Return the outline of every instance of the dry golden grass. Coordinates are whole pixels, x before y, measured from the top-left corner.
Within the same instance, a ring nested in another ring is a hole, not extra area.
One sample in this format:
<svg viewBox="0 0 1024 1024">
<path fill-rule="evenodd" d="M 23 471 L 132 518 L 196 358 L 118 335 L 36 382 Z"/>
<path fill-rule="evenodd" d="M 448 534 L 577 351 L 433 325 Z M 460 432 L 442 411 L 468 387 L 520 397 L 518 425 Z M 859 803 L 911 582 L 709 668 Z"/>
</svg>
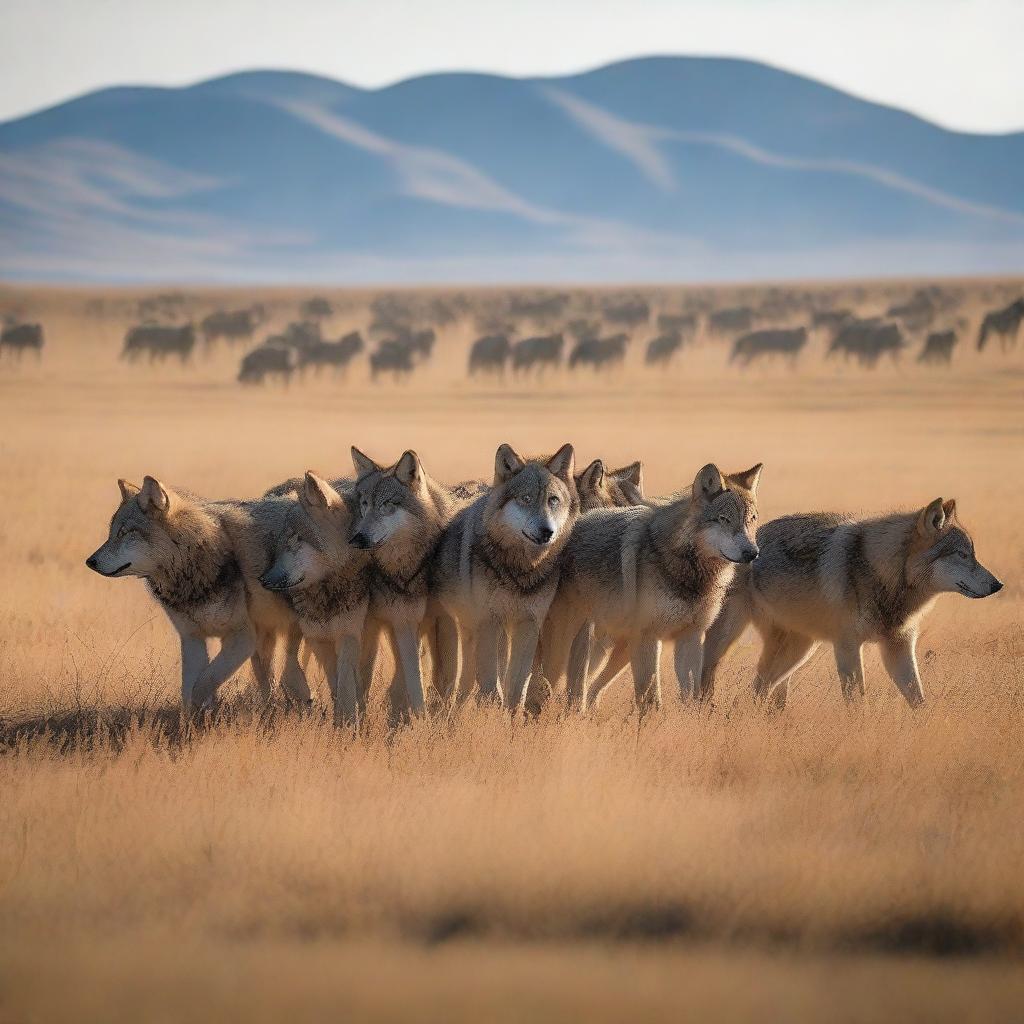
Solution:
<svg viewBox="0 0 1024 1024">
<path fill-rule="evenodd" d="M 868 375 L 809 359 L 800 371 L 728 372 L 720 348 L 701 346 L 665 375 L 632 366 L 612 381 L 562 377 L 509 391 L 463 378 L 467 330 L 442 334 L 434 365 L 407 385 L 368 389 L 361 378 L 246 391 L 230 380 L 237 352 L 188 368 L 127 368 L 116 361 L 123 320 L 83 316 L 84 295 L 38 293 L 19 297 L 47 326 L 49 342 L 42 364 L 0 365 L 0 751 L 0 1021 L 301 1018 L 482 1020 L 767 1019 L 1004 1020 L 1022 1006 L 1024 807 L 1021 487 L 1024 379 L 1020 355 L 959 353 L 953 371 L 921 371 L 907 363 Z M 249 495 L 308 467 L 344 473 L 351 442 L 385 459 L 413 444 L 439 479 L 487 475 L 498 442 L 544 451 L 569 438 L 582 458 L 644 459 L 652 493 L 675 489 L 711 458 L 729 470 L 763 460 L 762 517 L 820 507 L 875 511 L 955 496 L 983 559 L 1008 585 L 989 602 L 945 597 L 924 626 L 921 649 L 927 706 L 911 713 L 869 653 L 869 698 L 853 713 L 843 708 L 828 651 L 801 672 L 786 714 L 766 719 L 747 696 L 755 645 L 748 639 L 724 667 L 714 708 L 700 713 L 675 706 L 639 724 L 621 685 L 592 719 L 565 721 L 553 707 L 536 722 L 512 725 L 496 711 L 468 708 L 453 718 L 387 731 L 379 713 L 356 742 L 313 717 L 257 712 L 241 679 L 219 720 L 200 729 L 176 712 L 177 654 L 173 632 L 138 581 L 105 581 L 84 569 L 117 500 L 116 477 L 151 473 L 210 496 Z"/>
</svg>

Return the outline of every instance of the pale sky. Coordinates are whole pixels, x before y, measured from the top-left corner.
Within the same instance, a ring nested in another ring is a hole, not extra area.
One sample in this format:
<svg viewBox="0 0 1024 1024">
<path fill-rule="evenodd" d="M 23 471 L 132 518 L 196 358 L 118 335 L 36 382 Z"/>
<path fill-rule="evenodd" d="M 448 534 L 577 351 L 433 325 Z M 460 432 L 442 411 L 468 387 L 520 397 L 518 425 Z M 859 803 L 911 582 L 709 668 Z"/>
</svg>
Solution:
<svg viewBox="0 0 1024 1024">
<path fill-rule="evenodd" d="M 555 0 L 0 0 L 0 38 L 6 40 L 0 69 L 0 120 L 5 120 L 103 86 L 118 84 L 179 85 L 241 69 L 270 67 L 306 70 L 371 88 L 434 70 L 477 70 L 516 75 L 557 74 L 587 69 L 621 58 L 654 54 L 724 55 L 757 59 L 816 78 L 862 97 L 905 108 L 945 126 L 966 131 L 1024 130 L 1024 0 Z"/>
</svg>

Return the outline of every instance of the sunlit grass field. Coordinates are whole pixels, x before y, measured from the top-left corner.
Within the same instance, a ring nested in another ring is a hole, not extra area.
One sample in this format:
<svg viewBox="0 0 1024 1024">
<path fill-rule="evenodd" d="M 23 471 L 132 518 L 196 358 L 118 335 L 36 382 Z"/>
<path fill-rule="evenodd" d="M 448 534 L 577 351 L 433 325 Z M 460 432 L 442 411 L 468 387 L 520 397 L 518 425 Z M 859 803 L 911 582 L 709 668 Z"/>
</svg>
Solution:
<svg viewBox="0 0 1024 1024">
<path fill-rule="evenodd" d="M 44 357 L 0 366 L 0 1021 L 221 1019 L 621 1020 L 626 1018 L 772 1020 L 1008 1020 L 1024 1006 L 1024 770 L 1023 487 L 1024 350 L 976 354 L 968 336 L 949 369 L 922 369 L 909 357 L 870 373 L 807 353 L 797 368 L 730 369 L 726 345 L 701 338 L 666 371 L 649 372 L 635 354 L 612 375 L 553 373 L 537 384 L 466 378 L 469 324 L 441 330 L 433 360 L 406 383 L 370 385 L 363 367 L 281 387 L 243 388 L 233 381 L 239 353 L 220 347 L 187 366 L 127 366 L 117 359 L 127 318 L 87 308 L 95 293 L 3 292 L 47 327 Z M 763 460 L 760 518 L 816 508 L 870 513 L 953 497 L 983 560 L 1007 585 L 990 601 L 944 596 L 924 625 L 920 649 L 926 706 L 910 711 L 869 650 L 867 699 L 847 710 L 827 649 L 798 674 L 786 713 L 766 717 L 748 693 L 757 644 L 749 635 L 724 665 L 711 709 L 681 708 L 665 676 L 666 710 L 639 721 L 624 678 L 590 718 L 569 717 L 554 703 L 535 721 L 511 722 L 497 710 L 469 705 L 446 717 L 390 729 L 382 705 L 386 664 L 365 733 L 356 739 L 331 727 L 328 716 L 259 707 L 247 672 L 229 686 L 218 718 L 195 724 L 179 716 L 176 635 L 140 581 L 103 579 L 84 568 L 118 502 L 117 478 L 151 475 L 211 497 L 251 496 L 310 467 L 331 476 L 348 474 L 351 443 L 385 462 L 414 446 L 431 474 L 446 482 L 491 475 L 496 445 L 549 452 L 568 439 L 583 462 L 643 460 L 649 494 L 684 487 L 708 460 L 731 472 Z M 360 325 L 360 295 L 333 332 Z M 301 294 L 274 293 L 282 323 Z M 252 296 L 203 298 L 236 306 Z"/>
</svg>

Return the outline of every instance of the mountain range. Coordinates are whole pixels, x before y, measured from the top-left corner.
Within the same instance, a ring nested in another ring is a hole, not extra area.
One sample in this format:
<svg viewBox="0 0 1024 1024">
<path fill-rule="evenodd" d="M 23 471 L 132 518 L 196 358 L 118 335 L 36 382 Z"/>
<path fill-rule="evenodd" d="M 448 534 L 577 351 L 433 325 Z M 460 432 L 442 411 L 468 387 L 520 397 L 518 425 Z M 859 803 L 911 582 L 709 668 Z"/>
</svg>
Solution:
<svg viewBox="0 0 1024 1024">
<path fill-rule="evenodd" d="M 321 283 L 702 280 L 1019 272 L 1024 270 L 1024 132 L 990 136 L 949 131 L 903 111 L 864 101 L 807 78 L 754 62 L 724 58 L 650 57 L 570 76 L 522 79 L 472 73 L 431 74 L 372 91 L 300 72 L 246 71 L 183 88 L 119 87 L 101 90 L 0 125 L 0 276 L 15 280 L 64 281 L 317 282 Z"/>
</svg>

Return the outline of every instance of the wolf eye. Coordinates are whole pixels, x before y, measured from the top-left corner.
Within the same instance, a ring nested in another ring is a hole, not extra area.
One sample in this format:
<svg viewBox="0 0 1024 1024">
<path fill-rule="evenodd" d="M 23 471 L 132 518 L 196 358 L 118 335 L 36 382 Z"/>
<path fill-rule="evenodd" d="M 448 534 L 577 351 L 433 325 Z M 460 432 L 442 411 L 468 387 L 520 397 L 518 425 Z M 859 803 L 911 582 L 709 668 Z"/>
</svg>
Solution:
<svg viewBox="0 0 1024 1024">
<path fill-rule="evenodd" d="M 718 520 L 721 524 L 725 525 L 729 525 L 730 520 L 728 516 L 724 514 L 718 515 Z"/>
<path fill-rule="evenodd" d="M 517 500 L 518 504 L 522 506 L 527 507 L 531 504 L 531 498 L 527 495 L 523 494 L 518 496 Z"/>
<path fill-rule="evenodd" d="M 128 532 L 128 526 L 122 525 L 117 532 L 116 539 L 120 540 L 126 536 Z"/>
<path fill-rule="evenodd" d="M 561 502 L 559 496 L 551 495 L 548 500 L 548 504 L 551 509 L 555 509 L 559 506 Z"/>
</svg>

